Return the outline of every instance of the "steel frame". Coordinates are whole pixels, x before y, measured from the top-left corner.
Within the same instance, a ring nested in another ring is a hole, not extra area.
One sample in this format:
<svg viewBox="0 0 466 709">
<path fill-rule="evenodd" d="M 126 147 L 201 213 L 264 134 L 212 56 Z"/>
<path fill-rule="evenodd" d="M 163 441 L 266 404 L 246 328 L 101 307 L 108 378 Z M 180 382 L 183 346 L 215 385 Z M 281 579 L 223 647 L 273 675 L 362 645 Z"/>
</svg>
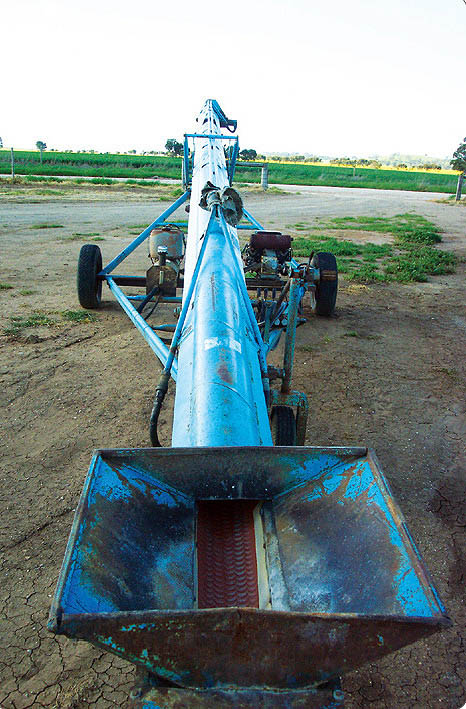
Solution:
<svg viewBox="0 0 466 709">
<path fill-rule="evenodd" d="M 142 335 L 174 381 L 177 377 L 177 360 L 175 355 L 186 313 L 181 315 L 178 324 L 168 323 L 150 326 L 140 314 L 142 303 L 154 302 L 155 298 L 144 295 L 127 295 L 120 286 L 146 286 L 146 277 L 117 274 L 113 273 L 135 250 L 147 241 L 152 230 L 158 226 L 171 223 L 168 218 L 191 197 L 191 179 L 192 169 L 190 165 L 188 139 L 229 140 L 234 144 L 228 168 L 229 183 L 232 184 L 239 147 L 238 136 L 210 133 L 186 133 L 184 137 L 183 176 L 184 193 L 165 210 L 102 269 L 97 278 L 106 281 L 109 288 L 124 311 Z M 293 259 L 292 264 L 295 270 L 291 283 L 289 303 L 286 312 L 285 325 L 272 329 L 273 323 L 268 322 L 262 339 L 247 290 L 257 286 L 256 280 L 246 285 L 238 279 L 237 284 L 240 290 L 257 346 L 263 387 L 269 410 L 271 405 L 285 405 L 296 407 L 299 445 L 304 445 L 304 438 L 308 407 L 305 395 L 299 392 L 290 392 L 295 345 L 296 326 L 305 320 L 298 317 L 299 305 L 307 289 L 299 275 L 297 262 Z M 275 392 L 270 393 L 266 357 L 277 346 L 283 331 L 286 331 L 281 393 Z M 237 225 L 238 230 L 263 230 L 264 226 L 244 207 L 243 214 L 248 223 Z M 216 217 L 233 256 L 234 252 L 228 227 L 220 209 Z M 169 349 L 155 331 L 175 332 Z M 183 299 L 179 296 L 163 296 L 159 298 L 159 303 L 181 303 Z M 267 301 L 267 311 L 270 316 L 275 301 Z M 177 226 L 187 226 L 188 222 L 177 222 Z M 201 264 L 199 260 L 198 272 Z"/>
</svg>

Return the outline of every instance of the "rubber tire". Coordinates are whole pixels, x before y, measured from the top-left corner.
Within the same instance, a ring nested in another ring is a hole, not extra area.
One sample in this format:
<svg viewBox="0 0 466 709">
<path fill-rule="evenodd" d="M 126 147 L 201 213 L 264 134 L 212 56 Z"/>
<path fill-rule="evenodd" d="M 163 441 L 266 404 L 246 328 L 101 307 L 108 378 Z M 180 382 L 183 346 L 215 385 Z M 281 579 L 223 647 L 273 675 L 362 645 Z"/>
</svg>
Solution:
<svg viewBox="0 0 466 709">
<path fill-rule="evenodd" d="M 80 305 L 84 308 L 89 309 L 95 309 L 100 307 L 101 303 L 102 285 L 102 281 L 97 279 L 97 275 L 102 269 L 102 256 L 100 248 L 94 244 L 87 244 L 82 246 L 79 255 L 77 277 L 77 288 Z"/>
<path fill-rule="evenodd" d="M 273 440 L 275 446 L 296 446 L 296 422 L 294 413 L 292 408 L 287 406 L 276 406 L 272 408 L 271 421 L 271 428 Z"/>
<path fill-rule="evenodd" d="M 335 309 L 338 287 L 338 272 L 336 258 L 332 253 L 325 252 L 321 252 L 314 255 L 310 264 L 320 270 L 320 279 L 316 286 L 315 300 L 316 302 L 315 313 L 320 316 L 331 316 Z M 336 275 L 336 280 L 326 280 L 322 273 L 326 271 L 335 271 Z"/>
</svg>

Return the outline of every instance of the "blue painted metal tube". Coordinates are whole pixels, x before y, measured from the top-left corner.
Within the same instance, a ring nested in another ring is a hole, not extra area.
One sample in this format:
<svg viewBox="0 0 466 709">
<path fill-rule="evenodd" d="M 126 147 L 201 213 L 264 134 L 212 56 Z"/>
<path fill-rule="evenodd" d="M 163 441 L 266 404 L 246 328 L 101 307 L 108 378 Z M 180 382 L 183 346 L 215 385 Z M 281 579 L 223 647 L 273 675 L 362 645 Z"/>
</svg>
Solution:
<svg viewBox="0 0 466 709">
<path fill-rule="evenodd" d="M 185 135 L 184 141 L 183 162 L 183 188 L 186 189 L 189 184 L 190 180 L 189 167 L 189 153 L 188 140 Z"/>
<path fill-rule="evenodd" d="M 244 274 L 242 271 L 237 280 L 239 290 L 240 290 L 250 323 L 253 330 L 258 348 L 258 354 L 260 367 L 263 374 L 267 375 L 267 366 L 264 351 L 264 347 L 263 342 L 257 322 L 247 290 L 245 282 Z M 230 250 L 233 258 L 235 257 L 234 248 L 231 239 L 231 235 L 224 217 L 222 213 L 220 215 L 220 222 L 227 242 L 230 247 Z"/>
<path fill-rule="evenodd" d="M 160 303 L 182 303 L 182 297 L 169 296 L 165 296 L 162 298 L 160 298 Z M 143 295 L 126 295 L 127 299 L 131 301 L 141 301 L 147 297 Z M 153 302 L 158 298 L 154 297 L 148 302 Z"/>
<path fill-rule="evenodd" d="M 236 165 L 237 158 L 239 153 L 239 141 L 237 140 L 234 144 L 229 167 L 229 171 L 230 185 L 231 183 L 232 185 L 234 176 Z"/>
<path fill-rule="evenodd" d="M 285 372 L 281 388 L 281 393 L 289 393 L 292 375 L 294 356 L 295 342 L 299 303 L 302 297 L 303 288 L 299 278 L 292 278 L 288 299 L 287 317 L 288 321 L 287 325 L 284 356 L 284 370 Z"/>
<path fill-rule="evenodd" d="M 137 311 L 120 288 L 114 282 L 111 276 L 107 275 L 106 278 L 109 288 L 115 296 L 122 308 L 136 327 L 141 333 L 164 367 L 168 359 L 169 351 L 166 345 L 156 334 L 153 330 Z M 174 360 L 171 370 L 171 376 L 176 382 L 177 374 L 177 362 Z"/>
<path fill-rule="evenodd" d="M 264 230 L 264 228 L 243 206 L 243 213 L 244 215 L 256 229 L 260 230 Z"/>
<path fill-rule="evenodd" d="M 209 229 L 209 237 L 199 269 L 199 275 L 195 279 L 195 270 L 201 245 L 199 238 L 206 230 L 211 214 L 198 206 L 202 189 L 208 181 L 221 189 L 230 185 L 223 149 L 217 137 L 220 133 L 220 121 L 212 106 L 212 101 L 207 101 L 198 121 L 206 133 L 194 138 L 194 159 L 185 268 L 183 303 L 187 302 L 190 283 L 196 281 L 178 347 L 178 378 L 176 391 L 172 439 L 172 445 L 176 447 L 259 445 L 272 446 L 272 441 L 258 355 L 258 345 L 246 302 L 239 284 L 241 279 L 245 288 L 240 249 L 235 229 L 231 227 L 231 241 L 225 234 L 220 219 L 212 218 Z"/>
<path fill-rule="evenodd" d="M 176 328 L 176 323 L 166 323 L 168 324 L 154 325 L 152 327 L 153 329 L 162 331 L 173 332 Z"/>
<path fill-rule="evenodd" d="M 188 198 L 190 194 L 190 190 L 188 190 L 181 196 L 166 210 L 150 225 L 111 261 L 107 266 L 102 269 L 101 274 L 109 274 L 130 254 L 150 236 L 150 232 L 157 226 L 164 222 L 166 218 L 178 209 Z"/>
<path fill-rule="evenodd" d="M 207 244 L 209 239 L 212 223 L 215 217 L 215 210 L 213 210 L 205 233 L 202 240 L 202 245 L 198 255 L 196 264 L 186 295 L 173 337 L 170 347 L 169 354 L 165 365 L 164 372 L 168 373 L 172 365 L 178 343 L 186 318 L 191 302 L 193 293 L 197 282 Z"/>
<path fill-rule="evenodd" d="M 281 327 L 279 330 L 275 329 L 270 332 L 268 342 L 264 344 L 264 349 L 266 356 L 277 347 L 283 330 Z"/>
</svg>

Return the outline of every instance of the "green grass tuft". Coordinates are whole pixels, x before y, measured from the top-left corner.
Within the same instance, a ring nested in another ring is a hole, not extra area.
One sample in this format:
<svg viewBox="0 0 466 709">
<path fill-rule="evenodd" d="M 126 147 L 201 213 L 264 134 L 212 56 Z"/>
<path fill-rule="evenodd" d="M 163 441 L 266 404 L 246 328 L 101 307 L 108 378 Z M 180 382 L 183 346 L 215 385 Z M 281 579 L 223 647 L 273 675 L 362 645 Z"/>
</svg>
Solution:
<svg viewBox="0 0 466 709">
<path fill-rule="evenodd" d="M 9 290 L 14 288 L 15 287 L 9 284 L 4 283 L 0 283 L 0 290 Z"/>
<path fill-rule="evenodd" d="M 42 224 L 37 224 L 30 226 L 32 227 L 29 228 L 37 230 L 42 229 L 65 228 L 64 227 L 63 225 L 55 224 L 41 223 Z"/>
<path fill-rule="evenodd" d="M 326 225 L 328 228 L 349 229 L 382 233 L 390 233 L 395 236 L 395 240 L 400 243 L 405 243 L 412 242 L 430 244 L 441 242 L 440 229 L 431 222 L 419 215 L 409 213 L 405 213 L 391 217 L 368 217 L 364 216 L 354 217 L 337 217 L 330 220 Z"/>
<path fill-rule="evenodd" d="M 97 317 L 95 314 L 82 310 L 77 311 L 65 310 L 61 314 L 64 319 L 71 322 L 76 323 L 88 323 L 97 321 Z"/>
<path fill-rule="evenodd" d="M 452 254 L 435 249 L 435 244 L 441 241 L 440 231 L 434 224 L 423 217 L 413 214 L 403 214 L 392 217 L 342 217 L 331 219 L 325 226 L 332 229 L 370 231 L 391 234 L 395 236 L 395 245 L 370 243 L 358 244 L 348 240 L 327 236 L 323 234 L 297 237 L 293 239 L 293 250 L 296 257 L 309 257 L 312 252 L 324 251 L 333 253 L 337 258 L 338 270 L 347 280 L 364 283 L 393 281 L 401 283 L 426 281 L 428 276 L 453 273 L 458 259 Z"/>
<path fill-rule="evenodd" d="M 445 275 L 455 272 L 455 266 L 457 262 L 455 255 L 444 251 L 440 251 L 434 247 L 430 246 L 424 246 L 416 248 L 411 246 L 400 254 L 388 260 L 384 268 L 386 274 L 392 277 L 393 280 L 404 283 L 412 281 L 425 282 L 428 275 Z"/>
<path fill-rule="evenodd" d="M 11 337 L 16 337 L 22 333 L 22 329 L 39 327 L 43 326 L 50 327 L 56 325 L 55 321 L 50 318 L 46 314 L 39 311 L 35 311 L 30 315 L 26 317 L 22 316 L 11 316 L 9 319 L 9 324 L 3 331 L 4 334 Z"/>
</svg>

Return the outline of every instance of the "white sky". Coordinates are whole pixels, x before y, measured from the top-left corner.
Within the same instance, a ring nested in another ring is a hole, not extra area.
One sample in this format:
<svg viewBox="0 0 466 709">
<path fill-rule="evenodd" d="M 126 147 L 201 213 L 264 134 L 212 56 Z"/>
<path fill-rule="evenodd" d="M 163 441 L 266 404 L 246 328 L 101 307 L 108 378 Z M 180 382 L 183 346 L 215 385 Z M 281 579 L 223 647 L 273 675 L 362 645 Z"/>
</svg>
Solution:
<svg viewBox="0 0 466 709">
<path fill-rule="evenodd" d="M 161 149 L 169 136 L 179 138 L 194 128 L 194 119 L 206 98 L 216 98 L 228 116 L 237 119 L 241 146 L 263 151 L 311 152 L 334 155 L 362 155 L 400 152 L 449 157 L 466 133 L 465 49 L 466 4 L 461 0 L 240 0 L 209 3 L 183 0 L 8 0 L 1 5 L 1 72 L 0 133 L 5 147 L 32 148 L 39 138 L 50 147 L 100 150 Z"/>
</svg>

